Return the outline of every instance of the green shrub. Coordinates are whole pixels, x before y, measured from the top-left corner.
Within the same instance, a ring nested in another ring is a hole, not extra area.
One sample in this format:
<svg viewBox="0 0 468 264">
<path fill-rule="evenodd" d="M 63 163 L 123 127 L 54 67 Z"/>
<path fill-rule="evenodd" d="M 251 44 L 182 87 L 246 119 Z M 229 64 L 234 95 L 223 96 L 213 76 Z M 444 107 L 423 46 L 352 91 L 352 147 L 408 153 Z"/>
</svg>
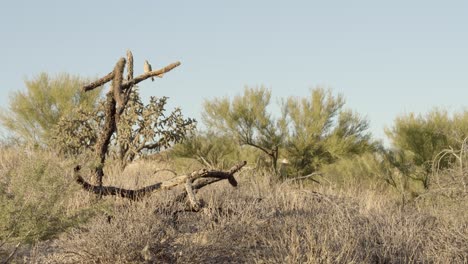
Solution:
<svg viewBox="0 0 468 264">
<path fill-rule="evenodd" d="M 393 154 L 396 165 L 399 169 L 409 177 L 422 182 L 425 189 L 429 188 L 430 182 L 430 177 L 433 172 L 433 165 L 436 160 L 438 169 L 446 169 L 451 167 L 453 162 L 453 156 L 449 155 L 443 156 L 437 156 L 446 149 L 461 150 L 464 139 L 468 136 L 468 110 L 450 115 L 447 111 L 436 109 L 425 115 L 417 115 L 413 113 L 396 118 L 395 123 L 392 127 L 386 130 L 387 137 L 389 137 L 394 148 Z"/>
<path fill-rule="evenodd" d="M 235 96 L 232 100 L 227 97 L 210 100 L 205 100 L 204 105 L 203 120 L 211 133 L 220 133 L 235 140 L 242 146 L 247 146 L 261 151 L 268 156 L 270 167 L 276 172 L 279 155 L 279 149 L 284 140 L 286 129 L 286 124 L 284 119 L 276 119 L 267 111 L 271 98 L 271 91 L 263 87 L 257 88 L 252 88 L 246 87 L 243 94 Z"/>
<path fill-rule="evenodd" d="M 330 90 L 318 88 L 311 91 L 310 97 L 301 98 L 291 97 L 283 101 L 281 117 L 275 118 L 267 109 L 270 103 L 271 91 L 265 88 L 245 88 L 243 95 L 238 95 L 231 99 L 226 97 L 205 101 L 203 119 L 210 132 L 223 134 L 238 141 L 240 145 L 246 145 L 261 151 L 268 157 L 270 167 L 278 173 L 277 163 L 280 156 L 288 157 L 291 164 L 289 174 L 294 175 L 303 175 L 316 171 L 323 165 L 331 163 L 339 159 L 373 150 L 375 146 L 368 132 L 368 122 L 357 113 L 344 108 L 345 101 L 342 95 L 334 96 Z"/>
<path fill-rule="evenodd" d="M 192 158 L 196 159 L 201 164 L 213 168 L 225 169 L 234 163 L 239 161 L 240 157 L 240 147 L 229 137 L 222 135 L 217 135 L 213 133 L 209 133 L 197 132 L 188 137 L 181 143 L 174 146 L 172 152 L 176 157 Z"/>
<path fill-rule="evenodd" d="M 311 90 L 310 97 L 300 98 L 290 97 L 283 106 L 287 114 L 289 131 L 285 146 L 287 155 L 291 162 L 292 174 L 304 175 L 318 170 L 321 166 L 332 163 L 338 160 L 373 150 L 375 146 L 372 142 L 368 128 L 368 121 L 355 112 L 344 108 L 345 101 L 342 95 L 333 95 L 331 90 L 318 88 Z"/>
<path fill-rule="evenodd" d="M 8 110 L 2 109 L 0 112 L 0 124 L 24 141 L 40 144 L 50 144 L 50 140 L 52 135 L 52 130 L 58 123 L 61 118 L 71 113 L 73 109 L 80 107 L 87 110 L 95 108 L 100 96 L 100 89 L 87 93 L 82 92 L 81 88 L 88 80 L 84 78 L 63 73 L 56 76 L 52 77 L 46 73 L 42 73 L 34 78 L 25 81 L 26 91 L 17 91 L 11 94 L 9 104 Z"/>
<path fill-rule="evenodd" d="M 0 240 L 20 241 L 29 243 L 50 238 L 62 232 L 69 227 L 85 220 L 88 214 L 78 206 L 74 205 L 75 201 L 74 196 L 78 187 L 74 182 L 69 171 L 70 165 L 51 154 L 43 152 L 26 151 L 18 149 L 1 150 L 0 177 Z"/>
</svg>

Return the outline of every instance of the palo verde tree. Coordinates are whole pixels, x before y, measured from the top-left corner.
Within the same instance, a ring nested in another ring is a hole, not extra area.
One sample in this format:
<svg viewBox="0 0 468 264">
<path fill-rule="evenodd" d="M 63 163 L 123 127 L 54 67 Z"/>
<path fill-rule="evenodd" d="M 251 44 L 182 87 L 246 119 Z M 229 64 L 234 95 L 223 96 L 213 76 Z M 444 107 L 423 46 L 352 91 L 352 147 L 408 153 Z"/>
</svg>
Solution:
<svg viewBox="0 0 468 264">
<path fill-rule="evenodd" d="M 238 160 L 241 155 L 239 146 L 232 138 L 226 135 L 217 135 L 216 133 L 207 131 L 195 131 L 180 144 L 178 144 L 171 149 L 171 151 L 175 156 L 189 158 L 194 158 L 201 164 L 210 168 L 227 168 L 231 160 Z"/>
<path fill-rule="evenodd" d="M 310 97 L 303 98 L 289 97 L 283 106 L 288 123 L 288 136 L 286 140 L 285 147 L 286 151 L 291 163 L 292 172 L 295 174 L 308 174 L 318 170 L 322 165 L 331 163 L 339 159 L 366 152 L 374 148 L 370 135 L 367 131 L 368 127 L 368 122 L 358 114 L 350 110 L 344 108 L 345 101 L 342 95 L 334 96 L 331 91 L 320 88 L 312 89 Z"/>
<path fill-rule="evenodd" d="M 246 87 L 243 95 L 237 95 L 231 100 L 227 97 L 204 101 L 204 112 L 202 117 L 208 128 L 219 133 L 229 136 L 239 142 L 240 145 L 245 145 L 253 147 L 260 150 L 269 157 L 273 170 L 277 171 L 277 163 L 279 155 L 279 149 L 284 139 L 286 128 L 286 124 L 283 119 L 275 119 L 267 110 L 271 97 L 271 91 L 263 87 L 257 88 L 252 88 Z"/>
<path fill-rule="evenodd" d="M 367 131 L 368 122 L 356 113 L 343 108 L 345 103 L 341 95 L 333 96 L 330 90 L 318 89 L 312 90 L 310 98 L 299 98 L 291 97 L 284 101 L 283 100 L 281 118 L 274 118 L 267 110 L 271 97 L 271 92 L 263 87 L 254 89 L 246 88 L 243 95 L 238 95 L 231 100 L 228 98 L 216 99 L 205 101 L 203 118 L 209 129 L 229 135 L 237 140 L 242 145 L 247 145 L 261 150 L 269 156 L 273 169 L 277 172 L 277 163 L 280 151 L 284 150 L 284 156 L 290 160 L 290 174 L 306 174 L 316 171 L 320 166 L 354 154 L 360 154 L 366 151 L 373 149 L 373 145 L 370 141 L 370 135 Z"/>
<path fill-rule="evenodd" d="M 87 93 L 83 92 L 80 88 L 90 80 L 84 78 L 64 73 L 52 76 L 46 73 L 42 73 L 37 76 L 29 80 L 25 80 L 26 88 L 24 91 L 18 91 L 11 94 L 8 109 L 2 109 L 0 112 L 0 123 L 17 137 L 26 142 L 30 142 L 42 145 L 50 145 L 53 134 L 52 130 L 59 122 L 59 120 L 73 111 L 73 109 L 80 108 L 86 111 L 90 111 L 96 107 L 100 96 L 100 87 L 91 92 Z"/>
<path fill-rule="evenodd" d="M 437 169 L 445 169 L 450 167 L 453 162 L 453 156 L 449 155 L 443 156 L 438 155 L 445 150 L 457 150 L 461 149 L 464 141 L 468 135 L 468 110 L 450 115 L 447 111 L 439 109 L 435 109 L 424 115 L 417 115 L 413 113 L 396 117 L 393 127 L 386 129 L 386 134 L 390 139 L 394 149 L 388 153 L 388 155 L 397 157 L 395 165 L 404 175 L 414 180 L 420 181 L 426 189 L 430 187 L 430 178 L 434 170 L 433 165 L 437 162 Z"/>
</svg>

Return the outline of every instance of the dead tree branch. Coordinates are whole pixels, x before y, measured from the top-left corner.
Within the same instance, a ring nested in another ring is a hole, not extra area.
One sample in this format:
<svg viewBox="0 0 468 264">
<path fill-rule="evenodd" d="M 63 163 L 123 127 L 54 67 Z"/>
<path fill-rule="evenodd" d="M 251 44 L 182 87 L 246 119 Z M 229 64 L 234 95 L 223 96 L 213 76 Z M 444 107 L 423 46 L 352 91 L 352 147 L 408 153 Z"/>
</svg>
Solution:
<svg viewBox="0 0 468 264">
<path fill-rule="evenodd" d="M 112 71 L 103 77 L 89 84 L 82 87 L 82 91 L 85 92 L 89 91 L 101 86 L 106 83 L 110 81 L 114 78 L 114 71 Z"/>
<path fill-rule="evenodd" d="M 127 80 L 129 80 L 133 79 L 134 74 L 133 69 L 133 55 L 131 51 L 129 50 L 127 50 Z"/>
<path fill-rule="evenodd" d="M 161 76 L 175 68 L 181 65 L 179 61 L 168 65 L 160 69 L 145 73 L 141 75 L 131 79 L 123 83 L 122 88 L 124 90 L 142 81 L 152 77 L 156 77 Z M 103 77 L 93 82 L 82 87 L 82 91 L 86 92 L 94 89 L 101 86 L 106 83 L 114 79 L 114 70 Z M 133 65 L 131 68 L 133 75 Z M 132 63 L 133 61 L 133 54 L 132 57 Z"/>
<path fill-rule="evenodd" d="M 113 71 L 105 76 L 89 84 L 82 87 L 83 92 L 89 91 L 103 85 L 108 82 L 112 81 L 111 90 L 106 94 L 104 127 L 99 134 L 95 150 L 96 155 L 100 164 L 96 167 L 94 172 L 96 181 L 97 184 L 102 187 L 103 169 L 112 135 L 116 132 L 120 117 L 128 103 L 130 93 L 134 85 L 153 76 L 161 76 L 165 73 L 170 71 L 180 65 L 180 62 L 176 62 L 168 65 L 160 69 L 143 74 L 133 79 L 133 55 L 131 51 L 127 51 L 127 60 L 124 58 L 120 58 L 116 64 Z M 128 72 L 126 81 L 124 81 L 123 73 L 126 65 Z"/>
<path fill-rule="evenodd" d="M 195 210 L 197 205 L 199 205 L 194 195 L 194 191 L 213 183 L 226 179 L 233 187 L 237 186 L 237 182 L 234 177 L 234 174 L 247 164 L 244 161 L 237 164 L 227 171 L 210 170 L 202 169 L 189 174 L 180 176 L 135 190 L 127 189 L 111 186 L 105 186 L 93 185 L 87 182 L 80 174 L 80 166 L 74 167 L 74 178 L 86 191 L 103 196 L 110 196 L 108 195 L 118 196 L 132 200 L 138 200 L 151 193 L 157 190 L 168 190 L 185 183 L 184 198 L 188 194 L 190 201 Z"/>
<path fill-rule="evenodd" d="M 159 77 L 170 71 L 175 68 L 181 65 L 181 63 L 180 62 L 176 62 L 171 64 L 170 64 L 160 69 L 148 72 L 143 74 L 123 83 L 122 85 L 122 89 L 124 90 L 131 86 L 138 84 L 138 83 L 151 77 Z"/>
</svg>

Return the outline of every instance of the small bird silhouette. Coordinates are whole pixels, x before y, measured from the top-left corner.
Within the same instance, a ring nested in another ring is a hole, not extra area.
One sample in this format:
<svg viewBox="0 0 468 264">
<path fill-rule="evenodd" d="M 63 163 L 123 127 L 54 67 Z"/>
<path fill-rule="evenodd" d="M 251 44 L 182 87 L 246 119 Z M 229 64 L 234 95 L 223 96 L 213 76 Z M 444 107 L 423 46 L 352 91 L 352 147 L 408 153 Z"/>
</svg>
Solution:
<svg viewBox="0 0 468 264">
<path fill-rule="evenodd" d="M 146 59 L 145 61 L 144 68 L 144 72 L 146 73 L 152 71 L 151 63 L 150 65 L 149 63 Z M 154 81 L 154 77 L 151 77 L 152 81 Z"/>
</svg>

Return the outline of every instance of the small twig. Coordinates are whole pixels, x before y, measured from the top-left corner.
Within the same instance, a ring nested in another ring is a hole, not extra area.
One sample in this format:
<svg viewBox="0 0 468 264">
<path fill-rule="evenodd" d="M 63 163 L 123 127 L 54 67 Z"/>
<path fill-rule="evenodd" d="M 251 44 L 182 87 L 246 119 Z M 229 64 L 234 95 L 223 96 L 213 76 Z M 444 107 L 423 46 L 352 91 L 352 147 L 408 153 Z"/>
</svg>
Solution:
<svg viewBox="0 0 468 264">
<path fill-rule="evenodd" d="M 138 83 L 151 77 L 161 76 L 175 68 L 181 65 L 181 63 L 180 62 L 177 62 L 170 64 L 160 69 L 145 73 L 130 80 L 123 83 L 122 86 L 122 90 L 124 90 L 134 85 L 138 84 Z"/>
<path fill-rule="evenodd" d="M 114 71 L 112 71 L 105 76 L 89 84 L 82 87 L 82 91 L 86 92 L 94 89 L 110 81 L 114 78 Z"/>
<path fill-rule="evenodd" d="M 196 199 L 194 191 L 192 186 L 193 180 L 191 179 L 187 179 L 185 186 L 186 191 L 188 200 L 189 200 L 191 207 L 194 211 L 199 211 L 200 207 L 200 202 Z"/>
<path fill-rule="evenodd" d="M 13 257 L 16 253 L 18 249 L 21 244 L 21 242 L 18 242 L 14 249 L 3 263 L 2 261 L 2 264 L 7 264 Z"/>
<path fill-rule="evenodd" d="M 204 158 L 200 155 L 198 155 L 198 157 L 202 162 L 203 163 L 210 168 L 213 168 L 213 166 Z"/>
<path fill-rule="evenodd" d="M 166 172 L 170 172 L 174 174 L 174 176 L 178 176 L 176 172 L 173 170 L 169 169 L 165 168 L 167 169 L 159 169 L 153 172 L 153 174 L 157 174 L 161 172 L 168 171 Z"/>
<path fill-rule="evenodd" d="M 307 179 L 317 175 L 321 175 L 323 174 L 319 172 L 315 172 L 304 176 L 297 177 L 285 180 L 281 185 L 288 183 L 292 181 L 300 180 L 303 179 Z M 321 184 L 320 182 L 314 179 L 309 179 L 319 184 Z"/>
</svg>

